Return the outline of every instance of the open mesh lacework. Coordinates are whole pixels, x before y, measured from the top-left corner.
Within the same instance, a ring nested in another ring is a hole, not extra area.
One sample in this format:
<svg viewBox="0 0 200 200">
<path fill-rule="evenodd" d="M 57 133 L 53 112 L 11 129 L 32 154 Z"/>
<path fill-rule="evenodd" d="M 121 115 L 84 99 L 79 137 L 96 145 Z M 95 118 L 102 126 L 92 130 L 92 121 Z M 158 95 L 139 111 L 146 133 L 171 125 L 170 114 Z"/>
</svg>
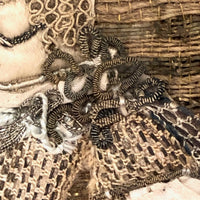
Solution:
<svg viewBox="0 0 200 200">
<path fill-rule="evenodd" d="M 89 23 L 93 22 L 94 18 L 93 17 L 93 2 L 90 0 L 63 1 L 63 0 L 31 0 L 29 3 L 29 8 L 30 16 L 29 20 L 32 25 L 36 24 L 42 21 L 48 26 L 44 33 L 42 37 L 45 44 L 46 48 L 52 43 L 57 44 L 57 41 L 60 40 L 60 42 L 68 47 L 72 47 L 76 44 L 77 40 L 77 36 L 80 30 Z"/>
</svg>

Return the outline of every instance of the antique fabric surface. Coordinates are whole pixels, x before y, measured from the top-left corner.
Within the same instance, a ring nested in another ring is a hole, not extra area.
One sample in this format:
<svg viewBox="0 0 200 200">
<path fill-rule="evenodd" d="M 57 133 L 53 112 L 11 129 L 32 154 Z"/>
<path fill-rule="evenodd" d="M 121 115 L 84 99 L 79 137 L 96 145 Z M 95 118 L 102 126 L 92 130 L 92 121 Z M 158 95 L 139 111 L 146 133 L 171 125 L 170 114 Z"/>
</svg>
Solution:
<svg viewBox="0 0 200 200">
<path fill-rule="evenodd" d="M 61 0 L 10 0 L 6 1 L 2 0 L 0 4 L 0 85 L 0 199 L 41 200 L 72 199 L 70 200 L 133 199 L 200 199 L 199 183 L 200 185 L 200 72 L 199 45 L 200 1 L 164 1 L 90 0 L 65 1 Z"/>
</svg>

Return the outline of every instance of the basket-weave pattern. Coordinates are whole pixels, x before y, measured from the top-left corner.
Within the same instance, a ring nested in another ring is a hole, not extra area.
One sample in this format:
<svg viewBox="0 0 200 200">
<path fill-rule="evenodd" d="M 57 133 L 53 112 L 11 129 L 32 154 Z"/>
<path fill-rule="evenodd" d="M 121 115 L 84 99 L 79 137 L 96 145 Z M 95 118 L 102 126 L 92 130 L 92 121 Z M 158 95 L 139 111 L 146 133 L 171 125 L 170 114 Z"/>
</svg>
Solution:
<svg viewBox="0 0 200 200">
<path fill-rule="evenodd" d="M 169 82 L 169 92 L 171 96 L 181 103 L 193 109 L 196 113 L 200 113 L 200 0 L 155 0 L 97 0 L 95 3 L 97 27 L 106 35 L 113 35 L 120 39 L 128 50 L 130 56 L 138 57 L 139 60 L 143 60 L 147 68 L 146 72 Z M 28 138 L 21 143 L 12 151 L 3 153 L 0 157 L 0 200 L 7 199 L 12 200 L 16 199 L 33 200 L 55 200 L 59 198 L 60 194 L 66 191 L 66 186 L 71 183 L 66 177 L 72 172 L 68 171 L 68 160 L 67 155 L 50 155 L 35 138 Z M 86 185 L 90 174 L 83 172 L 77 179 L 71 189 L 72 196 L 70 200 L 87 199 Z M 75 179 L 75 175 L 71 174 L 70 177 Z"/>
<path fill-rule="evenodd" d="M 128 50 L 130 56 L 137 57 L 145 62 L 147 69 L 147 73 L 165 80 L 169 82 L 169 93 L 174 99 L 194 109 L 198 114 L 200 111 L 200 38 L 200 1 L 196 0 L 192 1 L 188 0 L 161 0 L 157 1 L 147 0 L 134 1 L 124 0 L 96 0 L 96 16 L 97 24 L 104 34 L 116 36 L 124 43 Z"/>
<path fill-rule="evenodd" d="M 0 199 L 3 200 L 5 199 L 10 200 L 49 200 L 66 199 L 67 192 L 78 172 L 78 167 L 77 163 L 79 159 L 77 159 L 78 153 L 77 155 L 61 154 L 53 155 L 46 151 L 40 142 L 34 138 L 30 137 L 17 145 L 14 149 L 10 151 L 8 150 L 0 155 Z M 72 195 L 71 199 L 73 199 L 73 189 L 72 191 Z M 74 163 L 74 159 L 76 160 Z M 78 191 L 76 190 L 74 193 Z"/>
</svg>

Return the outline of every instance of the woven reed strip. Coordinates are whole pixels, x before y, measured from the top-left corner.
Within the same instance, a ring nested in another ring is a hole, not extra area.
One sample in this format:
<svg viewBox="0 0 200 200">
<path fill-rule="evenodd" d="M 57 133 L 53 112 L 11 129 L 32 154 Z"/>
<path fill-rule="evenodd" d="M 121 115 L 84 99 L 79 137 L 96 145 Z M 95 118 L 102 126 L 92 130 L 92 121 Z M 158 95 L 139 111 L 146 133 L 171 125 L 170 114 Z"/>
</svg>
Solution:
<svg viewBox="0 0 200 200">
<path fill-rule="evenodd" d="M 90 179 L 90 175 L 89 171 L 81 171 L 78 175 L 69 191 L 72 196 L 68 199 L 71 200 L 88 200 L 88 193 L 87 186 Z M 82 194 L 79 193 L 81 192 Z"/>
<path fill-rule="evenodd" d="M 150 22 L 138 23 L 138 21 L 142 21 L 140 18 L 141 16 L 136 19 L 136 23 L 130 25 L 128 21 L 124 22 L 127 24 L 121 24 L 123 18 L 117 16 L 114 23 L 97 21 L 103 32 L 113 35 L 114 34 L 124 42 L 127 48 L 130 48 L 130 53 L 134 48 L 136 49 L 140 48 L 140 51 L 134 50 L 130 55 L 140 57 L 146 64 L 148 73 L 169 81 L 169 85 L 170 93 L 173 97 L 194 103 L 194 106 L 198 107 L 199 94 L 198 89 L 200 89 L 199 81 L 200 79 L 199 71 L 200 67 L 199 48 L 197 51 L 188 49 L 187 53 L 184 50 L 185 46 L 199 45 L 199 23 L 198 19 L 199 15 L 184 16 L 182 21 L 176 19 L 176 15 L 182 15 L 180 10 L 174 14 L 174 18 L 167 19 L 164 27 L 161 25 L 156 31 L 154 22 L 147 17 L 143 19 Z M 43 177 L 42 182 L 45 186 L 47 180 L 55 186 L 55 179 L 49 180 L 48 178 L 53 167 L 58 170 L 61 162 L 66 157 L 59 155 L 58 162 L 54 163 L 54 157 L 48 155 L 37 141 L 32 138 L 30 139 L 34 141 L 26 140 L 22 143 L 24 144 L 22 151 L 15 150 L 12 157 L 12 152 L 0 156 L 0 170 L 5 172 L 0 174 L 0 197 L 9 196 L 5 199 L 12 199 L 9 195 L 11 191 L 4 189 L 7 187 L 16 189 L 12 191 L 16 194 L 20 188 L 24 190 L 22 196 L 15 199 L 26 199 L 24 198 L 30 194 L 26 192 L 26 190 L 30 181 L 33 185 L 32 192 L 35 188 L 38 191 L 36 178 L 29 178 L 31 171 L 31 167 L 24 168 L 25 162 L 27 159 L 31 162 L 33 167 L 37 168 L 37 178 L 39 174 Z M 155 2 L 151 0 L 149 1 L 145 1 L 135 2 L 131 4 L 135 10 L 144 8 L 151 9 L 149 6 L 158 6 L 163 3 L 169 3 L 177 2 L 177 6 L 181 5 L 178 3 L 187 3 L 198 2 L 194 1 L 190 2 L 190 0 L 181 1 L 169 0 L 171 1 L 161 0 Z M 176 27 L 183 24 L 184 20 L 184 29 L 188 22 L 191 27 L 184 38 L 182 33 L 180 40 L 174 40 L 173 37 L 181 36 L 182 28 L 178 34 Z M 97 0 L 97 7 L 99 2 L 108 4 L 112 2 L 116 5 L 122 5 L 122 3 L 129 3 L 131 0 Z M 16 182 L 8 181 L 4 185 L 7 178 L 7 171 L 12 177 L 10 172 L 19 174 L 15 178 Z M 17 156 L 19 156 L 19 169 L 13 167 Z M 46 159 L 48 168 L 42 169 L 42 164 L 45 158 Z M 20 184 L 23 174 L 25 174 L 25 182 Z M 76 192 L 78 187 L 80 192 L 81 191 L 79 186 L 82 184 L 77 184 L 74 189 Z M 162 47 L 161 52 L 155 52 L 157 47 Z M 42 196 L 40 199 L 49 199 L 50 195 L 47 197 Z M 165 14 L 164 17 L 168 17 L 165 12 L 160 12 L 161 15 Z M 169 26 L 171 29 L 171 33 L 166 32 Z M 183 39 L 189 38 L 187 45 Z M 33 159 L 36 154 L 38 156 L 37 161 Z M 109 12 L 112 4 L 107 5 Z M 150 50 L 145 52 L 144 52 L 143 47 Z M 129 35 L 124 34 L 126 29 Z M 166 18 L 157 17 L 158 20 Z M 169 48 L 169 51 L 165 52 L 163 51 Z M 58 173 L 62 175 L 66 173 L 60 172 Z M 41 191 L 41 195 L 44 191 L 44 187 Z M 175 48 L 171 52 L 171 47 Z M 173 22 L 173 27 L 171 26 L 171 22 Z M 57 191 L 62 190 L 59 187 Z M 32 193 L 29 197 L 33 196 L 33 191 Z M 195 8 L 192 12 L 196 12 Z M 79 199 L 87 199 L 83 197 Z M 133 15 L 130 15 L 135 20 Z M 84 185 L 81 189 L 84 190 Z M 35 149 L 30 148 L 34 146 Z M 191 31 L 193 27 L 193 33 Z M 148 44 L 148 38 L 150 42 Z M 176 47 L 178 44 L 178 50 Z M 104 15 L 108 17 L 107 14 Z"/>
<path fill-rule="evenodd" d="M 187 17 L 187 15 L 184 16 L 184 19 L 182 15 L 180 16 L 178 15 L 165 20 L 166 22 L 166 24 L 162 24 L 162 29 L 163 27 L 165 32 L 169 28 L 169 30 L 177 29 L 179 25 L 185 24 L 183 25 L 192 28 L 200 28 L 198 27 L 199 21 L 199 15 L 191 15 L 192 17 L 192 19 Z M 142 22 L 138 21 L 135 23 L 131 23 L 131 27 L 134 28 L 133 32 L 138 32 L 138 29 L 144 28 L 142 29 L 149 31 L 154 30 L 154 27 L 151 26 L 156 22 L 153 21 L 140 23 Z M 127 31 L 132 32 L 130 29 L 130 23 L 124 23 L 119 25 L 118 23 L 106 23 L 105 30 L 109 31 L 110 28 L 122 28 Z M 159 26 L 159 22 L 163 22 L 162 20 L 158 20 L 157 25 L 160 27 L 157 27 L 157 28 L 161 27 Z M 104 22 L 100 22 L 97 24 L 101 24 Z M 173 23 L 173 25 L 171 28 L 171 23 Z M 178 18 L 180 19 L 178 22 L 177 19 Z M 190 34 L 189 31 L 188 34 Z M 182 21 L 180 20 L 182 19 Z M 166 32 L 165 33 L 166 35 Z M 168 35 L 168 32 L 167 33 Z"/>
<path fill-rule="evenodd" d="M 174 0 L 155 0 L 157 1 L 149 0 L 138 0 L 137 2 L 134 0 L 116 0 L 118 1 L 114 0 L 96 0 L 96 3 L 118 3 L 120 6 L 120 4 L 125 2 L 126 3 L 135 3 L 137 4 L 133 6 L 138 7 L 146 7 L 152 5 L 150 6 L 155 5 L 153 6 L 158 5 L 164 3 L 175 3 L 179 2 L 178 3 L 190 2 L 192 1 L 190 0 L 178 0 L 180 1 Z M 198 2 L 198 0 L 193 0 L 192 2 Z"/>
<path fill-rule="evenodd" d="M 188 15 L 190 16 L 185 16 L 186 20 L 183 20 L 182 15 L 181 17 L 171 18 L 168 20 L 155 22 L 135 23 L 134 25 L 126 24 L 110 24 L 98 23 L 99 28 L 102 29 L 102 32 L 107 35 L 113 35 L 119 38 L 125 45 L 129 51 L 130 56 L 163 57 L 186 57 L 196 55 L 198 55 L 200 51 L 199 45 L 200 41 L 200 16 Z"/>
<path fill-rule="evenodd" d="M 143 0 L 139 1 L 117 0 L 97 0 L 96 5 L 97 25 L 105 35 L 111 35 L 120 39 L 124 44 L 127 49 L 130 56 L 138 57 L 138 59 L 144 61 L 147 70 L 145 71 L 149 74 L 162 79 L 168 81 L 169 85 L 169 92 L 172 97 L 180 103 L 194 109 L 195 113 L 200 113 L 200 30 L 200 1 L 196 0 L 192 1 L 188 0 L 169 0 L 147 1 Z"/>
<path fill-rule="evenodd" d="M 30 137 L 19 144 L 18 144 L 14 150 L 4 152 L 0 156 L 0 197 L 4 200 L 10 200 L 17 199 L 15 200 L 30 199 L 57 200 L 61 192 L 65 194 L 67 193 L 62 183 L 70 181 L 66 177 L 66 172 L 67 168 L 63 166 L 68 164 L 67 155 L 62 154 L 56 155 L 52 155 L 46 151 L 43 147 L 35 138 Z M 53 192 L 57 192 L 59 195 L 52 197 Z M 56 181 L 58 177 L 62 178 L 61 182 Z M 70 178 L 71 177 L 74 172 L 71 172 Z M 49 190 L 47 188 L 49 184 Z M 80 193 L 83 191 L 77 191 Z M 81 199 L 84 200 L 84 198 Z"/>
<path fill-rule="evenodd" d="M 97 11 L 104 13 L 106 8 L 107 13 L 108 12 L 112 12 L 112 14 L 117 14 L 134 11 L 134 10 L 147 8 L 150 7 L 158 7 L 164 5 L 162 4 L 167 4 L 167 3 L 172 5 L 176 4 L 183 5 L 187 3 L 190 3 L 197 4 L 200 2 L 197 0 L 192 0 L 194 1 L 188 0 L 179 0 L 181 1 L 173 0 L 161 0 L 153 1 L 151 0 L 147 1 L 141 0 L 137 2 L 128 0 L 118 0 L 116 3 L 116 0 L 110 0 L 112 1 L 106 0 L 98 0 L 96 6 Z M 101 11 L 104 9 L 104 12 Z M 118 7 L 119 6 L 121 7 Z"/>
<path fill-rule="evenodd" d="M 125 3 L 125 5 L 117 3 L 113 3 L 113 4 L 106 3 L 105 5 L 100 3 L 100 1 L 98 1 L 96 5 L 96 13 L 97 20 L 98 22 L 117 23 L 131 23 L 141 21 L 150 21 L 163 20 L 180 15 L 184 15 L 195 14 L 200 14 L 200 6 L 199 1 L 191 2 L 182 2 L 181 4 L 178 0 L 176 4 L 166 3 L 162 3 L 156 6 L 152 5 L 147 2 L 145 7 L 137 8 L 138 2 L 130 3 Z"/>
</svg>

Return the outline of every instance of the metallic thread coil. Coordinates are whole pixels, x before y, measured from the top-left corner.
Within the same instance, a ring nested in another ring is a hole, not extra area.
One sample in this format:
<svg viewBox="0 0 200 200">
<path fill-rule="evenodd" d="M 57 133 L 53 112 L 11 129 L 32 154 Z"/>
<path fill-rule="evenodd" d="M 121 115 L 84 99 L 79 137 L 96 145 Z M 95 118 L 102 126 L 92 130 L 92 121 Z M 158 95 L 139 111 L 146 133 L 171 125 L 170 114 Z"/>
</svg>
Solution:
<svg viewBox="0 0 200 200">
<path fill-rule="evenodd" d="M 55 60 L 56 59 L 61 59 L 65 61 L 66 63 L 66 64 L 65 68 L 70 67 L 71 71 L 75 73 L 79 73 L 79 68 L 73 57 L 69 54 L 58 49 L 56 49 L 51 53 L 45 61 L 42 66 L 42 68 L 44 75 L 47 79 L 48 80 L 54 83 L 57 83 L 61 80 L 59 79 L 64 79 L 61 77 L 59 77 L 53 74 L 53 73 L 50 69 L 51 66 Z"/>
<path fill-rule="evenodd" d="M 13 38 L 8 38 L 6 37 L 2 34 L 0 34 L 0 44 L 5 47 L 10 47 L 10 48 L 16 45 L 26 41 L 27 40 L 28 40 L 33 36 L 40 30 L 44 30 L 46 27 L 46 25 L 42 23 L 39 23 L 41 24 L 35 25 L 30 27 L 30 29 L 19 36 L 17 36 Z"/>
</svg>

